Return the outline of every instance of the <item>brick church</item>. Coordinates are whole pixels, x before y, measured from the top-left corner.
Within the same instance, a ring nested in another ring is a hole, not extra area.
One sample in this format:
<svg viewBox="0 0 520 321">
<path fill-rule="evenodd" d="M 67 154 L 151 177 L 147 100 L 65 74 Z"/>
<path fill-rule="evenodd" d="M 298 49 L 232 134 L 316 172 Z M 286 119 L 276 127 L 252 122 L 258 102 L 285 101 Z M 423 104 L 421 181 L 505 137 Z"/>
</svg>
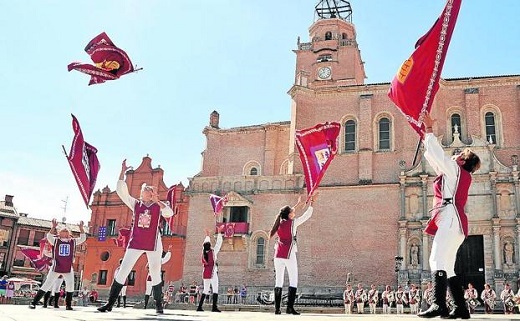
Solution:
<svg viewBox="0 0 520 321">
<path fill-rule="evenodd" d="M 219 222 L 237 222 L 235 236 L 225 239 L 219 258 L 219 275 L 221 287 L 246 284 L 250 287 L 274 286 L 273 243 L 267 235 L 281 206 L 295 204 L 298 198 L 306 193 L 301 165 L 294 142 L 295 131 L 329 121 L 338 121 L 342 125 L 338 153 L 323 179 L 312 218 L 297 229 L 300 288 L 317 290 L 343 286 L 346 279 L 366 285 L 421 283 L 430 278 L 428 260 L 432 239 L 423 233 L 432 203 L 432 183 L 436 174 L 421 155 L 415 166 L 410 164 L 419 138 L 387 96 L 390 83 L 365 83 L 366 77 L 349 3 L 342 0 L 346 5 L 338 10 L 323 10 L 316 6 L 317 17 L 309 29 L 309 42 L 297 42 L 294 82 L 289 91 L 292 100 L 290 121 L 220 129 L 218 112 L 211 113 L 209 124 L 203 131 L 206 141 L 201 171 L 189 180 L 187 191 L 189 201 L 183 274 L 184 282 L 201 279 L 200 253 L 205 228 L 214 228 L 213 214 L 208 199 L 210 193 L 225 195 L 229 198 Z M 504 282 L 510 282 L 515 290 L 520 266 L 520 194 L 518 160 L 520 149 L 520 75 L 499 75 L 486 77 L 466 77 L 442 80 L 432 108 L 433 117 L 438 120 L 433 128 L 447 153 L 470 146 L 482 159 L 482 167 L 475 173 L 466 210 L 470 220 L 470 234 L 460 250 L 457 269 L 466 273 L 465 283 L 472 282 L 480 291 L 486 281 L 501 292 Z"/>
</svg>

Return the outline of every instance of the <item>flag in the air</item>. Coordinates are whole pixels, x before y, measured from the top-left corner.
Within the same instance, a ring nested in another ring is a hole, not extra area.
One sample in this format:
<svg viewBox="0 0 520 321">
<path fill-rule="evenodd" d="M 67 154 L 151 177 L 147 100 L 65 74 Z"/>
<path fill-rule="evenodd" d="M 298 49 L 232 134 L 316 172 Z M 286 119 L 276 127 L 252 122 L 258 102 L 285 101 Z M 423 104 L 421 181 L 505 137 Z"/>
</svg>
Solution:
<svg viewBox="0 0 520 321">
<path fill-rule="evenodd" d="M 69 155 L 66 155 L 73 174 L 76 181 L 82 197 L 88 209 L 89 201 L 94 189 L 98 173 L 100 168 L 100 164 L 96 154 L 98 149 L 84 141 L 83 135 L 79 123 L 74 115 L 72 115 L 73 120 L 72 124 L 74 132 L 75 133 Z"/>
<path fill-rule="evenodd" d="M 209 198 L 215 216 L 221 213 L 225 204 L 226 204 L 227 200 L 227 198 L 225 197 L 221 197 L 217 195 L 211 194 Z"/>
<path fill-rule="evenodd" d="M 170 217 L 165 219 L 168 225 L 169 225 L 170 231 L 172 231 L 174 226 L 174 219 L 177 213 L 176 212 L 176 195 L 175 191 L 176 185 L 173 185 L 168 189 L 167 194 L 167 202 L 168 206 L 170 206 L 174 214 Z"/>
<path fill-rule="evenodd" d="M 108 36 L 103 32 L 91 40 L 85 48 L 85 50 L 89 55 L 94 63 L 94 65 L 76 62 L 74 62 L 68 65 L 68 71 L 76 70 L 91 76 L 89 85 L 103 83 L 108 80 L 113 80 L 117 79 L 123 75 L 133 72 L 134 68 L 130 59 L 125 51 L 115 46 Z"/>
<path fill-rule="evenodd" d="M 461 0 L 448 0 L 442 13 L 430 30 L 422 37 L 417 41 L 415 50 L 410 57 L 403 63 L 392 82 L 388 95 L 404 115 L 412 127 L 422 138 L 423 134 L 423 117 L 425 112 L 429 112 L 431 108 L 433 100 L 439 88 L 439 81 L 445 58 L 458 15 L 461 4 Z"/>
<path fill-rule="evenodd" d="M 116 246 L 125 248 L 125 250 L 130 236 L 130 232 L 131 232 L 129 228 L 120 228 L 118 232 L 118 237 L 116 238 L 112 238 L 113 241 Z"/>
<path fill-rule="evenodd" d="M 43 272 L 47 270 L 51 264 L 52 258 L 51 256 L 46 256 L 44 249 L 46 245 L 46 239 L 40 241 L 40 249 L 36 249 L 28 247 L 20 247 L 22 254 L 28 258 L 32 267 L 38 271 Z"/>
<path fill-rule="evenodd" d="M 336 122 L 319 124 L 314 127 L 296 131 L 296 144 L 298 149 L 304 172 L 307 192 L 307 197 L 310 198 L 314 191 L 318 186 L 328 167 L 337 152 L 337 138 L 340 131 L 341 125 Z"/>
</svg>

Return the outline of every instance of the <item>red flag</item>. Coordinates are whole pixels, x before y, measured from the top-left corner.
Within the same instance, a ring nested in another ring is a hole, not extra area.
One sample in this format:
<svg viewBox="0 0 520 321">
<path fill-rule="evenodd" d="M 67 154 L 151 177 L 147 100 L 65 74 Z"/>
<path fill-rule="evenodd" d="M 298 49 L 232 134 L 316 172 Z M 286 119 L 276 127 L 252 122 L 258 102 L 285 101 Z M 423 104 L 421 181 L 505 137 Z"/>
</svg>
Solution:
<svg viewBox="0 0 520 321">
<path fill-rule="evenodd" d="M 337 149 L 337 138 L 339 134 L 341 125 L 335 121 L 331 123 L 319 124 L 314 127 L 296 131 L 296 142 L 303 168 L 305 179 L 308 197 L 310 197 L 319 184 L 325 172 L 336 153 Z"/>
<path fill-rule="evenodd" d="M 166 220 L 170 228 L 170 230 L 173 230 L 174 222 L 174 218 L 177 213 L 176 212 L 176 208 L 175 189 L 176 185 L 173 185 L 168 189 L 167 194 L 167 201 L 168 205 L 172 208 L 173 214 L 169 219 L 168 217 Z"/>
<path fill-rule="evenodd" d="M 221 213 L 226 202 L 227 202 L 227 198 L 226 197 L 222 197 L 212 194 L 211 194 L 209 198 L 215 216 Z"/>
<path fill-rule="evenodd" d="M 37 270 L 41 272 L 42 272 L 49 268 L 50 264 L 51 264 L 52 258 L 47 256 L 42 256 L 39 249 L 35 249 L 27 247 L 21 247 L 21 251 L 30 261 L 31 266 Z"/>
<path fill-rule="evenodd" d="M 128 228 L 120 228 L 118 232 L 118 237 L 116 238 L 112 238 L 116 246 L 126 248 L 127 244 L 128 244 L 128 240 L 130 236 L 130 229 Z"/>
<path fill-rule="evenodd" d="M 235 227 L 236 223 L 225 223 L 224 230 L 224 237 L 229 238 L 234 236 L 235 232 Z"/>
<path fill-rule="evenodd" d="M 461 0 L 448 0 L 446 5 L 441 15 L 429 31 L 424 36 L 420 38 L 416 44 L 416 48 L 409 59 L 404 62 L 392 82 L 388 95 L 404 115 L 414 130 L 422 137 L 423 125 L 423 117 L 425 112 L 430 111 L 434 97 L 439 88 L 439 81 L 445 58 L 451 38 L 454 29 L 461 4 Z"/>
<path fill-rule="evenodd" d="M 105 82 L 107 80 L 113 80 L 117 79 L 123 75 L 134 71 L 133 66 L 126 52 L 115 46 L 108 36 L 103 32 L 91 40 L 85 48 L 85 50 L 90 56 L 95 65 L 74 62 L 68 65 L 68 71 L 75 70 L 91 75 L 89 85 L 101 83 Z"/>
<path fill-rule="evenodd" d="M 66 156 L 84 201 L 87 207 L 95 185 L 100 166 L 96 153 L 97 153 L 97 149 L 93 146 L 85 142 L 83 136 L 79 123 L 74 115 L 72 115 L 73 120 L 72 123 L 73 129 L 75 134 L 73 140 L 69 155 Z"/>
</svg>

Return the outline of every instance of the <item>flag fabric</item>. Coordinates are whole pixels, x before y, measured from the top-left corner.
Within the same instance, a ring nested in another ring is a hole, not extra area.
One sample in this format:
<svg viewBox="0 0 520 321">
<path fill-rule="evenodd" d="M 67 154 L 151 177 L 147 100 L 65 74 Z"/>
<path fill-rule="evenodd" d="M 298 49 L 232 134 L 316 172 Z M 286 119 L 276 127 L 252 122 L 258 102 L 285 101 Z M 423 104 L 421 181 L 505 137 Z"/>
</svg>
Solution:
<svg viewBox="0 0 520 321">
<path fill-rule="evenodd" d="M 43 256 L 40 251 L 40 249 L 36 249 L 27 247 L 21 247 L 21 252 L 29 259 L 31 266 L 40 272 L 42 272 L 48 269 L 51 263 L 52 259 L 52 258 L 47 256 Z"/>
<path fill-rule="evenodd" d="M 221 197 L 217 195 L 213 194 L 211 194 L 209 198 L 215 216 L 221 213 L 225 204 L 226 204 L 227 200 L 227 198 L 225 197 Z"/>
<path fill-rule="evenodd" d="M 133 72 L 134 68 L 130 59 L 126 52 L 114 45 L 114 44 L 105 32 L 103 32 L 91 40 L 85 48 L 85 50 L 89 55 L 94 63 L 94 65 L 76 62 L 74 62 L 68 65 L 68 71 L 76 70 L 91 76 L 89 85 L 103 83 L 108 80 L 113 80 L 117 79 L 123 75 Z"/>
<path fill-rule="evenodd" d="M 171 232 L 173 230 L 174 222 L 174 218 L 176 215 L 176 208 L 175 189 L 176 185 L 173 185 L 168 189 L 167 194 L 167 203 L 171 208 L 173 212 L 172 216 L 166 219 L 167 225 L 168 223 Z"/>
<path fill-rule="evenodd" d="M 302 163 L 304 173 L 308 198 L 310 197 L 319 184 L 337 151 L 337 138 L 340 131 L 341 125 L 336 122 L 319 124 L 314 127 L 296 131 L 296 143 L 299 153 L 300 159 Z"/>
<path fill-rule="evenodd" d="M 458 15 L 461 4 L 461 0 L 448 0 L 442 13 L 429 31 L 417 41 L 414 52 L 402 65 L 391 83 L 388 95 L 391 100 L 404 115 L 414 130 L 422 137 L 423 135 L 423 119 L 424 113 L 430 111 L 435 95 L 439 88 L 439 81 L 445 58 Z"/>
<path fill-rule="evenodd" d="M 94 189 L 98 173 L 100 168 L 100 164 L 96 154 L 98 149 L 84 141 L 83 135 L 79 123 L 74 115 L 72 115 L 73 120 L 72 123 L 73 129 L 75 134 L 73 140 L 69 155 L 66 156 L 85 204 L 88 208 L 89 201 Z"/>
<path fill-rule="evenodd" d="M 106 240 L 107 232 L 107 227 L 105 226 L 100 226 L 98 229 L 98 241 L 104 241 Z"/>
<path fill-rule="evenodd" d="M 118 232 L 118 237 L 116 238 L 112 238 L 113 241 L 116 246 L 126 248 L 130 235 L 130 229 L 128 228 L 120 228 Z"/>
<path fill-rule="evenodd" d="M 235 227 L 236 223 L 224 223 L 224 237 L 229 238 L 234 236 L 235 232 Z"/>
</svg>

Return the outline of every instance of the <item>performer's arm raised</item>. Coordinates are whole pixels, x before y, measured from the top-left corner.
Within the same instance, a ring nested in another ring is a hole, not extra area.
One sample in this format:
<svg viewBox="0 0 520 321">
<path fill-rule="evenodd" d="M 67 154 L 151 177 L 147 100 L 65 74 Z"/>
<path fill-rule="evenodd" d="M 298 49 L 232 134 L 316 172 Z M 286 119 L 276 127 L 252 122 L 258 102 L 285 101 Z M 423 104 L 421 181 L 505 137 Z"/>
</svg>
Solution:
<svg viewBox="0 0 520 321">
<path fill-rule="evenodd" d="M 126 160 L 127 159 L 123 160 L 122 167 L 118 182 L 117 183 L 116 191 L 121 200 L 131 209 L 133 210 L 137 201 L 136 199 L 131 196 L 130 195 L 128 191 L 128 187 L 125 181 L 124 182 L 124 178 L 126 171 L 130 169 L 132 167 L 126 165 Z"/>
<path fill-rule="evenodd" d="M 424 123 L 426 127 L 426 130 L 423 142 L 425 148 L 424 157 L 428 160 L 429 164 L 433 167 L 437 174 L 445 174 L 451 177 L 456 177 L 457 173 L 457 164 L 449 157 L 445 153 L 432 131 L 432 126 L 435 121 L 427 112 L 424 118 Z"/>
<path fill-rule="evenodd" d="M 53 219 L 51 223 L 52 224 L 49 233 L 47 233 L 47 241 L 52 245 L 53 245 L 56 237 L 57 232 L 56 228 L 58 224 L 56 219 Z"/>
<path fill-rule="evenodd" d="M 217 254 L 218 254 L 222 246 L 223 242 L 222 229 L 223 231 L 224 225 L 222 225 L 218 227 L 218 231 L 217 238 L 214 248 L 214 253 Z"/>
<path fill-rule="evenodd" d="M 80 231 L 80 235 L 77 239 L 76 237 L 76 245 L 78 245 L 86 241 L 86 234 L 84 228 L 84 222 L 82 221 L 80 221 L 79 227 Z"/>
<path fill-rule="evenodd" d="M 317 192 L 316 192 L 310 197 L 309 202 L 309 206 L 303 215 L 294 219 L 294 223 L 295 227 L 297 227 L 302 224 L 309 219 L 310 219 L 313 213 L 313 204 L 317 197 Z"/>
</svg>

